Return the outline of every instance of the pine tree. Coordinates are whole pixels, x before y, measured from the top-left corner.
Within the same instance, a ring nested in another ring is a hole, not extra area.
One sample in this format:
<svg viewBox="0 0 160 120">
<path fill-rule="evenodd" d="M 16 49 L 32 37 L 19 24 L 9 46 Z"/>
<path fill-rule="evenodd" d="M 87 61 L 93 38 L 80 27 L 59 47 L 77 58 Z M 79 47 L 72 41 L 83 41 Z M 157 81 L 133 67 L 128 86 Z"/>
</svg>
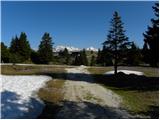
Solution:
<svg viewBox="0 0 160 120">
<path fill-rule="evenodd" d="M 80 50 L 80 53 L 76 55 L 74 65 L 86 65 L 87 66 L 88 65 L 88 61 L 85 49 L 84 48 L 81 52 Z"/>
<path fill-rule="evenodd" d="M 80 54 L 78 54 L 75 56 L 74 65 L 82 65 L 82 63 L 81 59 Z"/>
<path fill-rule="evenodd" d="M 158 66 L 159 62 L 159 4 L 157 3 L 154 4 L 156 5 L 152 7 L 154 11 L 156 17 L 155 19 L 151 19 L 152 24 L 151 28 L 150 26 L 148 26 L 148 30 L 144 33 L 143 32 L 144 38 L 144 44 L 147 44 L 149 48 L 149 50 L 147 51 L 149 55 L 149 56 L 145 56 L 149 58 L 146 59 L 149 59 L 150 65 L 153 66 Z M 143 54 L 145 55 L 145 54 L 147 55 L 147 53 Z"/>
<path fill-rule="evenodd" d="M 123 29 L 123 24 L 121 20 L 121 18 L 118 14 L 118 12 L 114 12 L 113 17 L 113 19 L 111 21 L 111 27 L 107 37 L 107 39 L 103 44 L 107 49 L 108 50 L 110 51 L 113 56 L 114 62 L 114 72 L 116 76 L 117 72 L 117 66 L 120 59 L 122 59 L 122 55 L 120 54 L 124 53 L 122 52 L 126 50 L 129 44 L 128 39 L 128 37 L 126 37 L 124 27 Z"/>
<path fill-rule="evenodd" d="M 29 41 L 27 39 L 27 35 L 23 32 L 21 33 L 19 39 L 17 36 L 14 38 L 12 38 L 12 39 L 10 47 L 10 51 L 12 54 L 12 59 L 13 57 L 12 62 L 23 62 L 26 61 L 30 59 L 31 48 L 30 47 Z M 15 61 L 14 60 L 15 58 Z"/>
<path fill-rule="evenodd" d="M 18 53 L 23 57 L 23 61 L 31 59 L 30 58 L 31 50 L 29 42 L 27 39 L 27 35 L 23 32 L 22 32 L 19 38 L 19 47 L 18 45 L 19 49 Z"/>
<path fill-rule="evenodd" d="M 129 52 L 127 54 L 127 64 L 130 65 L 135 65 L 133 66 L 138 65 L 139 65 L 139 64 L 141 60 L 141 54 L 140 49 L 136 46 L 134 42 L 131 43 L 131 48 L 125 52 Z"/>
<path fill-rule="evenodd" d="M 53 56 L 52 47 L 53 43 L 52 42 L 52 38 L 51 38 L 49 33 L 44 33 L 43 38 L 42 36 L 42 41 L 40 43 L 38 51 L 40 63 L 45 64 L 47 64 L 52 61 Z"/>
<path fill-rule="evenodd" d="M 143 46 L 142 53 L 143 57 L 142 58 L 143 62 L 147 63 L 148 65 L 150 62 L 149 57 L 150 59 L 149 51 L 148 44 L 145 42 Z"/>
<path fill-rule="evenodd" d="M 91 59 L 91 63 L 90 66 L 95 66 L 96 62 L 96 59 L 94 55 L 93 55 Z"/>
<path fill-rule="evenodd" d="M 8 63 L 9 63 L 10 59 L 10 54 L 9 50 L 6 45 L 5 45 L 2 41 L 0 46 L 1 48 L 1 62 Z"/>
<path fill-rule="evenodd" d="M 62 54 L 63 54 L 63 56 L 65 60 L 65 64 L 69 65 L 70 63 L 70 56 L 67 48 L 65 48 Z"/>
<path fill-rule="evenodd" d="M 102 50 L 98 49 L 97 58 L 96 59 L 96 63 L 99 64 L 101 63 L 101 51 Z"/>
<path fill-rule="evenodd" d="M 17 53 L 19 50 L 19 40 L 17 36 L 14 38 L 12 38 L 10 48 L 10 52 L 13 53 Z"/>
<path fill-rule="evenodd" d="M 88 65 L 88 61 L 85 49 L 83 49 L 80 54 L 80 58 L 82 62 L 82 64 L 87 66 Z"/>
</svg>

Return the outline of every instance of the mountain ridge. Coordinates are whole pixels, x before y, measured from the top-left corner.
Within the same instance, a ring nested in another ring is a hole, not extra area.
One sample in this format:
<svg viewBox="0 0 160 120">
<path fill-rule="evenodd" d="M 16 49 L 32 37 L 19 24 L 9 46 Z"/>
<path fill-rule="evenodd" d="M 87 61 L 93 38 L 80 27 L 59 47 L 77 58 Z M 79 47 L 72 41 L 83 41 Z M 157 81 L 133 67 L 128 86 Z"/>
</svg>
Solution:
<svg viewBox="0 0 160 120">
<path fill-rule="evenodd" d="M 77 52 L 82 50 L 82 49 L 75 47 L 71 46 L 57 45 L 57 46 L 53 48 L 53 52 L 58 52 L 63 51 L 66 47 L 68 51 L 71 52 Z M 87 52 L 88 51 L 93 51 L 97 52 L 98 50 L 98 49 L 91 46 L 87 48 L 85 48 Z"/>
</svg>

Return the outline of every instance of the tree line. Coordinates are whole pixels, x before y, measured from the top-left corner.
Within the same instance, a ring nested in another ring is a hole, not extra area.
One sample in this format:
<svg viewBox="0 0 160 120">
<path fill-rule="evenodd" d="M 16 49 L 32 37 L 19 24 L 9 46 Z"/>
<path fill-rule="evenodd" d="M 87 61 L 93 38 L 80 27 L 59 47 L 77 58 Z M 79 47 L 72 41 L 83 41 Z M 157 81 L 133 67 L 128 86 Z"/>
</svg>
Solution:
<svg viewBox="0 0 160 120">
<path fill-rule="evenodd" d="M 106 66 L 110 66 L 114 65 L 115 71 L 116 74 L 118 65 L 133 65 L 148 64 L 151 66 L 155 67 L 159 66 L 159 4 L 155 2 L 155 6 L 153 6 L 153 9 L 156 17 L 151 19 L 152 25 L 148 26 L 148 30 L 147 31 L 143 33 L 144 39 L 144 44 L 142 49 L 138 48 L 138 47 L 133 41 L 129 41 L 129 38 L 126 36 L 125 31 L 123 26 L 124 24 L 122 21 L 120 16 L 117 11 L 114 12 L 113 17 L 111 20 L 111 26 L 106 39 L 102 44 L 103 46 L 102 50 L 99 49 L 97 55 L 93 55 L 93 52 L 90 53 L 90 60 L 85 49 L 81 51 L 74 54 L 70 54 L 68 50 L 64 48 L 64 51 L 60 51 L 59 55 L 55 57 L 52 50 L 54 42 L 53 44 L 53 40 L 49 33 L 44 33 L 41 40 L 37 51 L 31 49 L 27 36 L 23 31 L 18 38 L 18 36 L 15 36 L 11 41 L 10 47 L 7 47 L 2 41 L 1 44 L 1 62 L 8 63 L 26 63 L 47 64 L 56 63 L 60 64 L 77 65 Z"/>
</svg>

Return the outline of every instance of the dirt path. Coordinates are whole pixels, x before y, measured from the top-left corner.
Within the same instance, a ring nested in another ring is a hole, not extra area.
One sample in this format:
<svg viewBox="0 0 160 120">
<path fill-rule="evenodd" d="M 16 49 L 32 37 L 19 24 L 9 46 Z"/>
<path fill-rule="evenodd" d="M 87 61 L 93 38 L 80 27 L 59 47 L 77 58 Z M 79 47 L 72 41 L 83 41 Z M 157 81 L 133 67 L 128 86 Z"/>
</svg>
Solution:
<svg viewBox="0 0 160 120">
<path fill-rule="evenodd" d="M 98 84 L 94 83 L 92 78 L 89 73 L 85 68 L 84 66 L 79 66 L 81 67 L 66 69 L 68 73 L 67 79 L 69 79 L 65 82 L 64 89 L 64 101 L 65 101 L 63 106 L 59 113 L 58 112 L 57 118 L 71 118 L 69 119 L 76 118 L 102 118 L 133 118 L 133 116 L 128 113 L 124 110 L 120 109 L 120 105 L 122 101 L 121 97 L 114 93 L 110 90 L 105 88 Z"/>
</svg>

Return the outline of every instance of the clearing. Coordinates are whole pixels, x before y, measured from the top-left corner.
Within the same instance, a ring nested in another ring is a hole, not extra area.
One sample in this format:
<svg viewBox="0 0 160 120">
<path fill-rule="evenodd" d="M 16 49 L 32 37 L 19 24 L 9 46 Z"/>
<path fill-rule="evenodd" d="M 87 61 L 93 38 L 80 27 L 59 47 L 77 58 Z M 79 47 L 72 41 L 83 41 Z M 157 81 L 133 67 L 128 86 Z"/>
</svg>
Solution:
<svg viewBox="0 0 160 120">
<path fill-rule="evenodd" d="M 120 73 L 118 79 L 111 76 L 103 75 L 107 72 L 113 70 L 113 67 L 92 67 L 78 66 L 48 65 L 2 65 L 2 83 L 3 87 L 1 91 L 2 97 L 2 103 L 14 101 L 12 103 L 20 104 L 18 109 L 15 104 L 7 110 L 6 108 L 6 112 L 2 112 L 2 117 L 5 118 L 6 113 L 15 109 L 20 110 L 19 115 L 16 111 L 13 115 L 6 117 L 9 118 L 27 118 L 26 116 L 31 115 L 29 118 L 83 118 L 158 118 L 158 88 L 159 90 L 158 81 L 158 69 L 154 68 L 136 67 L 119 67 L 119 69 L 126 70 L 130 70 L 143 72 L 145 76 L 127 75 Z M 41 78 L 37 78 L 39 82 L 36 82 L 35 78 L 29 78 L 30 77 L 43 77 L 47 78 L 42 83 Z M 16 94 L 16 100 L 11 100 L 13 99 L 9 96 L 13 96 L 9 94 Z M 31 107 L 27 104 L 32 100 L 37 100 L 32 102 Z M 7 97 L 2 94 L 4 91 L 8 93 Z M 0 109 L 7 107 L 5 103 Z M 38 112 L 33 115 L 31 111 L 35 111 Z M 38 110 L 43 112 L 39 115 Z M 31 87 L 36 89 L 27 89 Z M 8 75 L 16 75 L 13 77 Z M 7 81 L 5 78 L 11 79 Z M 23 79 L 20 78 L 23 74 Z M 30 111 L 29 108 L 33 108 Z M 19 81 L 17 80 L 19 76 Z M 24 76 L 28 77 L 27 79 Z M 28 113 L 21 112 L 23 111 Z"/>
</svg>

